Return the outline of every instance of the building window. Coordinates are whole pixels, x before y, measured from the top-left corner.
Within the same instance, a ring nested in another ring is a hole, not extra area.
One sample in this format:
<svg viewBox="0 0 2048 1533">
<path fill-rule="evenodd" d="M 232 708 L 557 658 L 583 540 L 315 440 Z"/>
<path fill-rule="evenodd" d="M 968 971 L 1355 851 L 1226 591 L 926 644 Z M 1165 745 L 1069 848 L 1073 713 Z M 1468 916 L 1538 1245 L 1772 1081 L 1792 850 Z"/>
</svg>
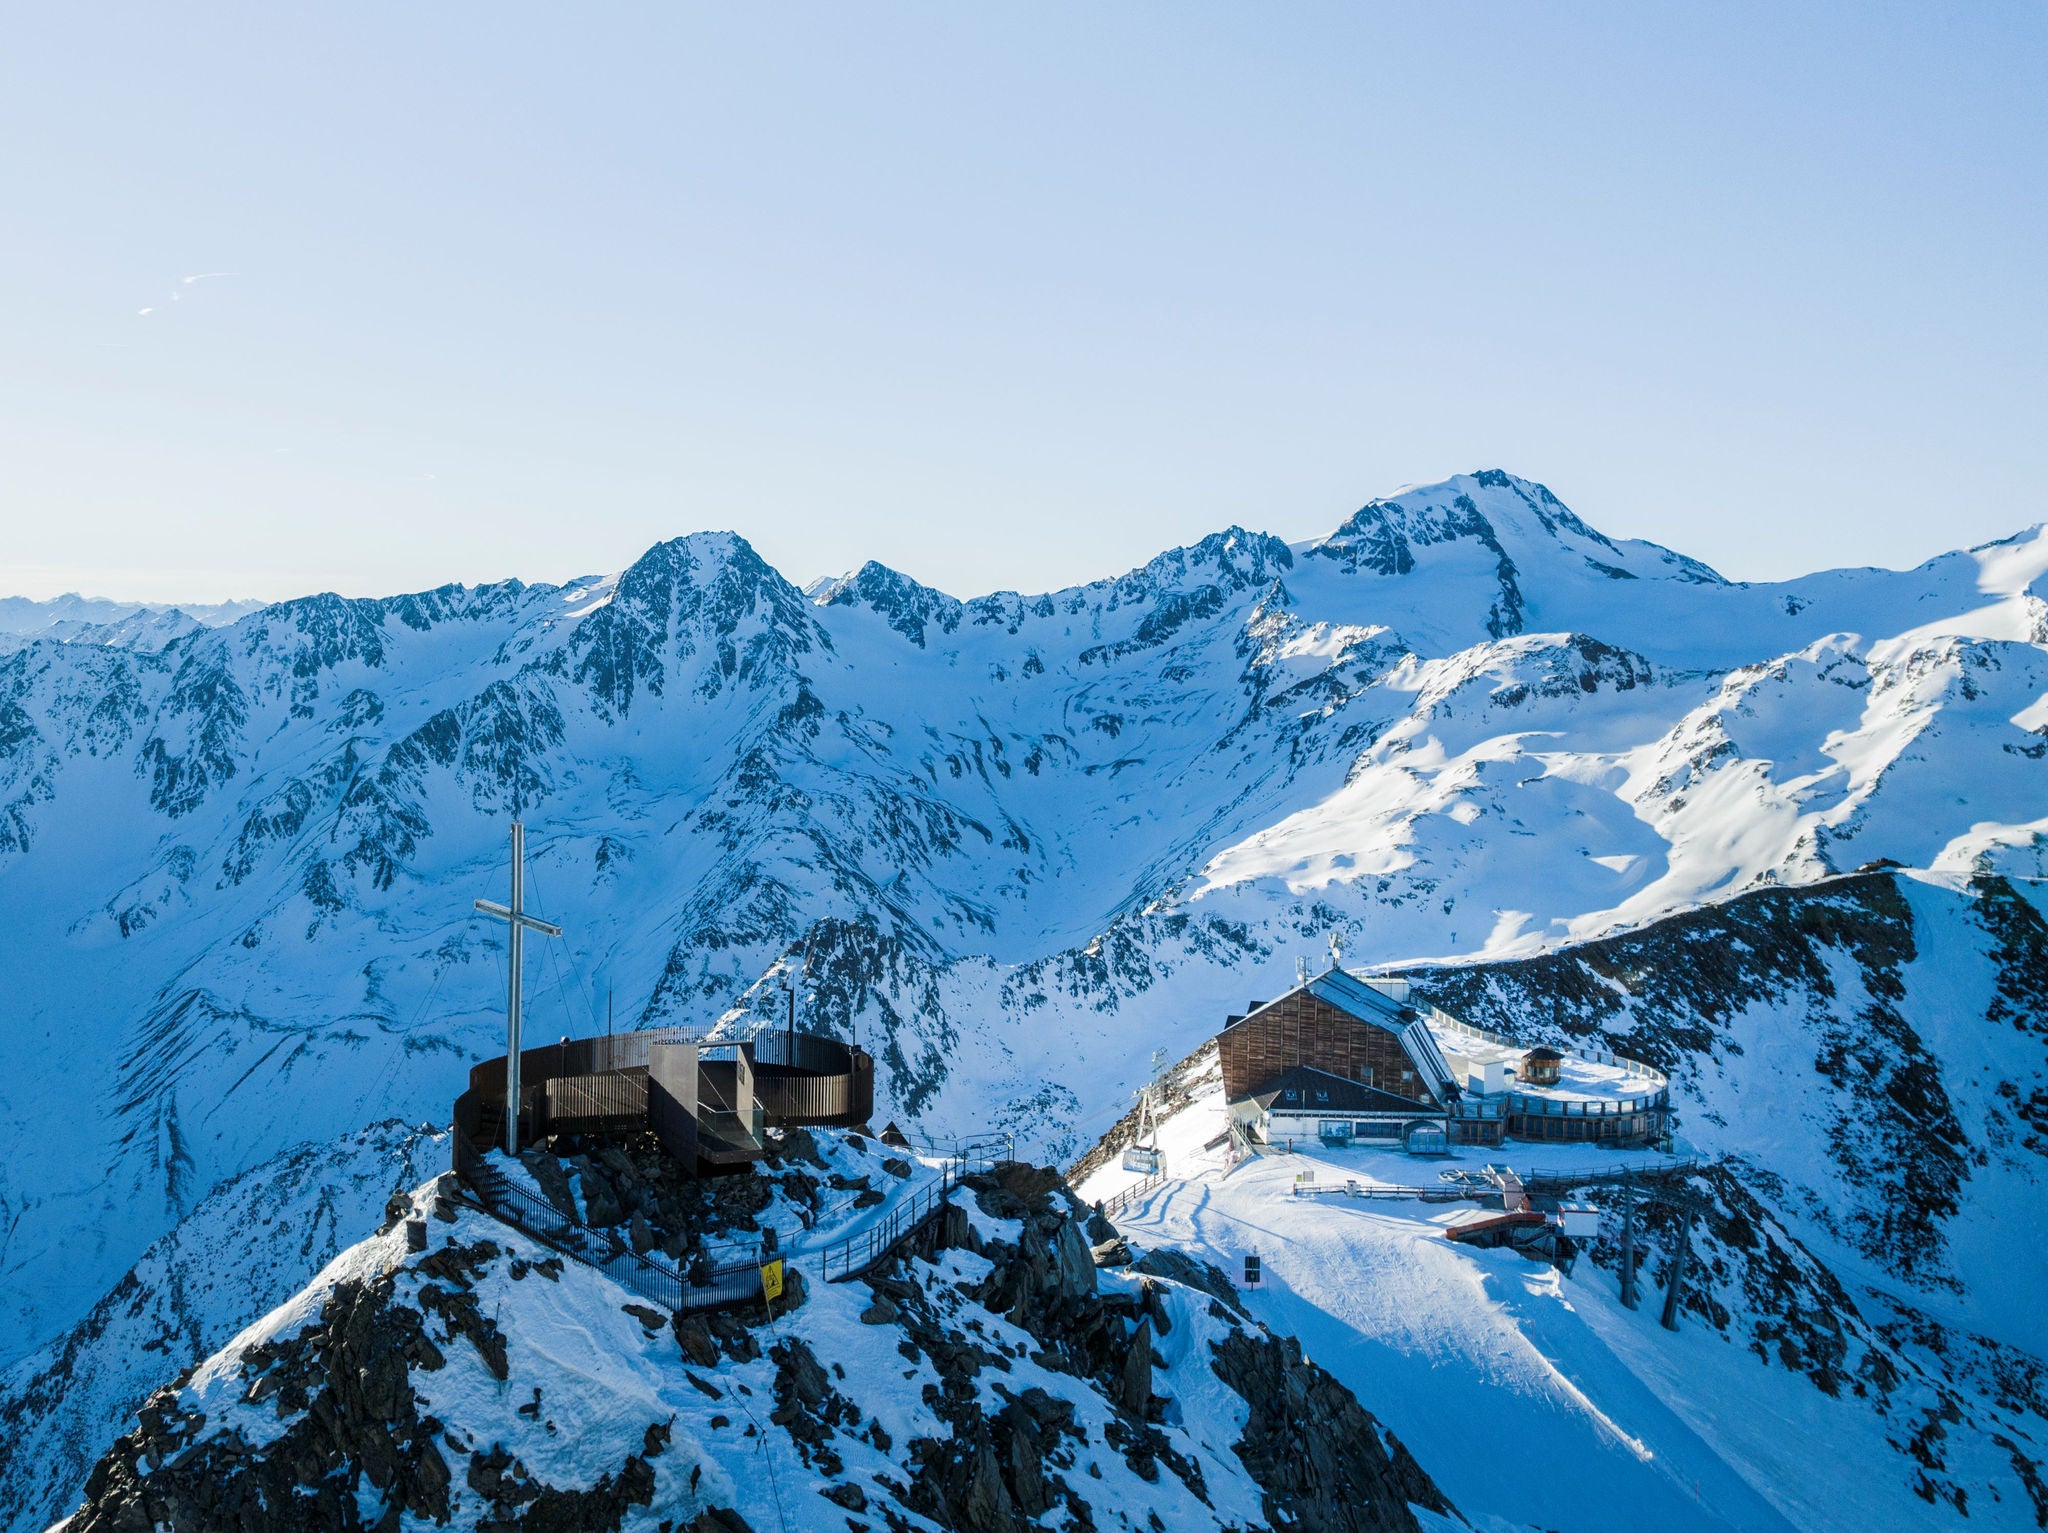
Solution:
<svg viewBox="0 0 2048 1533">
<path fill-rule="evenodd" d="M 1374 1082 L 1374 1069 L 1369 1065 L 1360 1066 L 1359 1077 L 1360 1081 L 1370 1087 Z"/>
<path fill-rule="evenodd" d="M 1318 1103 L 1328 1103 L 1328 1094 L 1327 1090 L 1318 1090 L 1316 1093 L 1316 1099 Z"/>
</svg>

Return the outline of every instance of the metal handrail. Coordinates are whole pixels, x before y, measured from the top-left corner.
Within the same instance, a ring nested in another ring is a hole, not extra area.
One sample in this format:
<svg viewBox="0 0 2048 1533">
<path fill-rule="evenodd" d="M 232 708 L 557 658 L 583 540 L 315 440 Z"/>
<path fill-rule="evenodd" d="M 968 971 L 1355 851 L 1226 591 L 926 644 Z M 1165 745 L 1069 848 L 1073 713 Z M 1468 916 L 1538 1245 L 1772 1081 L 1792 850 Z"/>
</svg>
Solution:
<svg viewBox="0 0 2048 1533">
<path fill-rule="evenodd" d="M 961 1174 L 992 1168 L 997 1163 L 1014 1159 L 1014 1135 L 992 1131 L 983 1134 L 957 1137 L 947 1141 L 928 1136 L 903 1134 L 904 1143 L 915 1153 L 926 1159 L 950 1161 L 958 1167 Z"/>
<path fill-rule="evenodd" d="M 485 1211 L 674 1313 L 748 1297 L 758 1289 L 761 1247 L 740 1242 L 704 1250 L 710 1266 L 708 1284 L 693 1283 L 688 1273 L 631 1250 L 613 1231 L 592 1227 L 517 1184 L 472 1148 L 458 1127 L 455 1150 L 456 1170 L 476 1193 Z"/>
<path fill-rule="evenodd" d="M 914 1191 L 867 1229 L 822 1246 L 817 1252 L 822 1276 L 829 1282 L 845 1282 L 869 1271 L 941 1213 L 957 1183 L 950 1164 L 942 1168 L 938 1179 Z"/>
<path fill-rule="evenodd" d="M 1101 1203 L 1101 1210 L 1105 1218 L 1110 1218 L 1123 1209 L 1132 1205 L 1140 1198 L 1164 1185 L 1169 1179 L 1168 1172 L 1164 1168 L 1149 1174 L 1138 1182 Z"/>
<path fill-rule="evenodd" d="M 1655 1091 L 1634 1097 L 1568 1099 L 1510 1091 L 1504 1094 L 1510 1111 L 1529 1116 L 1585 1117 L 1642 1115 L 1665 1109 L 1669 1101 L 1668 1087 L 1659 1087 Z"/>
<path fill-rule="evenodd" d="M 1532 1188 L 1539 1184 L 1555 1188 L 1632 1180 L 1651 1181 L 1667 1178 L 1686 1177 L 1712 1168 L 1713 1162 L 1700 1156 L 1671 1162 L 1659 1163 L 1644 1162 L 1603 1167 L 1562 1170 L 1535 1169 L 1521 1174 L 1524 1185 Z"/>
<path fill-rule="evenodd" d="M 1422 1009 L 1431 1026 L 1455 1034 L 1462 1034 L 1512 1049 L 1524 1050 L 1532 1046 L 1527 1041 L 1475 1025 L 1453 1016 L 1436 1006 L 1426 1004 Z M 1580 1047 L 1575 1043 L 1568 1046 L 1570 1053 L 1579 1058 L 1621 1069 L 1627 1074 L 1653 1080 L 1661 1086 L 1668 1085 L 1668 1074 L 1646 1063 L 1602 1048 Z"/>
</svg>

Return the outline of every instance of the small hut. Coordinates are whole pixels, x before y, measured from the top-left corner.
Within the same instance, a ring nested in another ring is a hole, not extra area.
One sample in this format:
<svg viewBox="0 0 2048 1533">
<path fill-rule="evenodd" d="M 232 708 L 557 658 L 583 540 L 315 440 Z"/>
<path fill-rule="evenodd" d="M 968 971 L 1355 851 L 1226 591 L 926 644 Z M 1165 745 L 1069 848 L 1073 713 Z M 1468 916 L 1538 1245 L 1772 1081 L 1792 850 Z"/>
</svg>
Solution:
<svg viewBox="0 0 2048 1533">
<path fill-rule="evenodd" d="M 1518 1079 L 1522 1084 L 1554 1086 L 1559 1083 L 1564 1055 L 1556 1050 L 1541 1046 L 1529 1051 L 1524 1057 L 1518 1073 Z"/>
</svg>

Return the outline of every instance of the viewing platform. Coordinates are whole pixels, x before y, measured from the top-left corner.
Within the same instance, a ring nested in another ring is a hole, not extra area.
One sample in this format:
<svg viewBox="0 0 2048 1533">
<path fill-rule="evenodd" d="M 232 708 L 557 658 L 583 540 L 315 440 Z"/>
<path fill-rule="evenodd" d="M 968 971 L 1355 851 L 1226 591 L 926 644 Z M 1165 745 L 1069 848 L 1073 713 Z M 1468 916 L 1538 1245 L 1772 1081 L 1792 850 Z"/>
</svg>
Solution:
<svg viewBox="0 0 2048 1533">
<path fill-rule="evenodd" d="M 698 1175 L 738 1169 L 764 1155 L 763 1128 L 786 1125 L 855 1125 L 866 1121 L 873 1108 L 873 1060 L 864 1051 L 826 1036 L 781 1030 L 749 1040 L 706 1041 L 679 1029 L 656 1029 L 563 1042 L 519 1052 L 518 1142 L 531 1144 L 551 1135 L 653 1131 L 671 1157 Z M 502 1142 L 506 1125 L 507 1057 L 498 1055 L 471 1068 L 468 1088 L 455 1101 L 455 1170 L 468 1177 L 477 1158 Z"/>
</svg>

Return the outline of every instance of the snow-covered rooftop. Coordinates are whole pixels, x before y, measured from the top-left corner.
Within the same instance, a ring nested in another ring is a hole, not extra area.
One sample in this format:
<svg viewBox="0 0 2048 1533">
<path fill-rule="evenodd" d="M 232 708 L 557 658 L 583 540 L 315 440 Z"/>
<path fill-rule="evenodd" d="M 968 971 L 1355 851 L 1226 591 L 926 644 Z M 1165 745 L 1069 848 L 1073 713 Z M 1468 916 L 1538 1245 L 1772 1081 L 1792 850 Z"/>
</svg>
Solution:
<svg viewBox="0 0 2048 1533">
<path fill-rule="evenodd" d="M 1547 1097 L 1563 1101 L 1616 1101 L 1654 1095 L 1666 1089 L 1665 1077 L 1646 1066 L 1608 1054 L 1590 1057 L 1558 1047 L 1562 1057 L 1557 1084 L 1535 1084 L 1513 1077 L 1508 1088 L 1518 1094 Z M 1439 1011 L 1427 1015 L 1431 1031 L 1462 1082 L 1469 1067 L 1498 1061 L 1518 1070 L 1531 1045 L 1514 1043 L 1456 1023 Z"/>
</svg>

